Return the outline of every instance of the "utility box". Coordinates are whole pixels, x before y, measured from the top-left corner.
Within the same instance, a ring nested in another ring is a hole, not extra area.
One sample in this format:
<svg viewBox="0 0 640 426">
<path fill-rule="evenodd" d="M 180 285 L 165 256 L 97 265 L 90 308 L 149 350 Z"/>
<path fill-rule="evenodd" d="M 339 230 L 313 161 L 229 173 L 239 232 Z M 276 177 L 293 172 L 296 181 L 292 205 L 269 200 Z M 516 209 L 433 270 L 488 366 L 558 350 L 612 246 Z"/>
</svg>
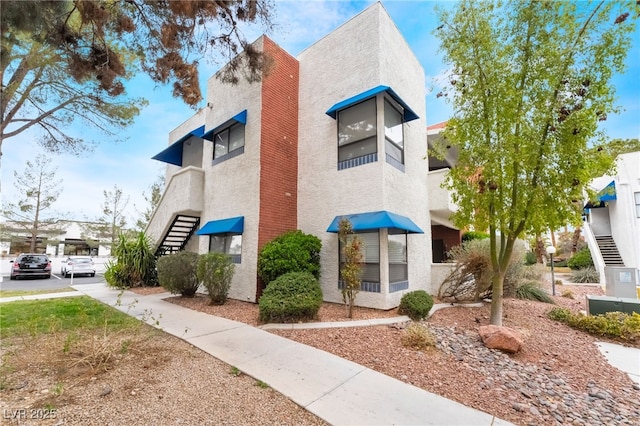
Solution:
<svg viewBox="0 0 640 426">
<path fill-rule="evenodd" d="M 605 267 L 606 291 L 606 295 L 616 297 L 638 299 L 638 294 L 636 288 L 638 281 L 637 271 L 635 268 L 619 267 Z"/>
<path fill-rule="evenodd" d="M 602 315 L 611 312 L 620 312 L 629 314 L 636 313 L 640 314 L 640 300 L 636 298 L 622 298 L 610 296 L 586 295 L 587 313 L 589 315 Z"/>
</svg>

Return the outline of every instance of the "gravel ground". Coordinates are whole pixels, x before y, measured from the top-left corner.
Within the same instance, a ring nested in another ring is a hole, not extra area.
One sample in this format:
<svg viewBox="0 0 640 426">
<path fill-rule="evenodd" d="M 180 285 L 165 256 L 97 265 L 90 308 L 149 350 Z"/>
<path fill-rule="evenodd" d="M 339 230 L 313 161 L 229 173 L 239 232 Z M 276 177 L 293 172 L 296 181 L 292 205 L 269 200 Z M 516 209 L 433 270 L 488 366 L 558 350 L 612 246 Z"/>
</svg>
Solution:
<svg viewBox="0 0 640 426">
<path fill-rule="evenodd" d="M 477 332 L 478 326 L 489 323 L 489 304 L 480 308 L 454 307 L 440 310 L 422 324 L 433 332 L 438 341 L 436 350 L 420 351 L 404 348 L 401 343 L 404 325 L 369 327 L 272 331 L 277 334 L 325 350 L 406 382 L 518 424 L 640 425 L 640 392 L 627 376 L 608 364 L 595 345 L 596 338 L 547 319 L 546 314 L 552 306 L 536 302 L 506 299 L 504 325 L 520 330 L 525 340 L 523 351 L 515 355 L 507 355 L 483 347 Z M 175 424 L 323 424 L 320 420 L 270 388 L 180 340 L 156 331 L 149 331 L 139 336 L 125 336 L 129 350 L 123 353 L 114 349 L 106 369 L 93 369 L 81 363 L 70 363 L 70 354 L 61 355 L 65 336 L 52 336 L 2 342 L 3 364 L 0 391 L 0 405 L 4 408 L 2 424 L 128 425 Z M 204 295 L 193 299 L 169 298 L 169 302 L 258 326 L 258 305 L 231 300 L 224 306 L 209 306 Z M 603 294 L 598 286 L 558 286 L 558 295 L 570 289 L 575 298 L 555 296 L 556 303 L 576 311 L 584 309 L 584 294 Z M 348 321 L 343 305 L 324 304 L 319 314 L 319 321 Z M 397 316 L 396 310 L 384 311 L 356 308 L 353 319 L 362 319 Z M 55 408 L 56 418 L 47 420 L 31 419 L 27 416 L 43 417 L 46 413 L 38 408 Z M 9 418 L 25 408 L 28 421 Z M 117 349 L 124 345 L 119 336 L 111 336 Z M 85 347 L 85 353 L 76 355 L 84 358 L 91 350 Z"/>
</svg>

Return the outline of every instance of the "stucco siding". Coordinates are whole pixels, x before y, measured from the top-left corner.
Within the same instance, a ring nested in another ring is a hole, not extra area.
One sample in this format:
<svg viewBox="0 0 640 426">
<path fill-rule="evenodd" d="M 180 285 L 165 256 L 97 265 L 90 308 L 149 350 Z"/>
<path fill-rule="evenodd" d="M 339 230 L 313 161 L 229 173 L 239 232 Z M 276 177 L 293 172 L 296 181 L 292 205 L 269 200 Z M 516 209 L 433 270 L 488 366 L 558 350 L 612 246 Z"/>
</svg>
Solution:
<svg viewBox="0 0 640 426">
<path fill-rule="evenodd" d="M 633 152 L 620 155 L 617 160 L 617 176 L 615 177 L 616 193 L 617 200 L 609 203 L 609 211 L 611 232 L 626 267 L 640 268 L 640 218 L 637 217 L 634 193 L 640 192 L 640 152 Z"/>
<path fill-rule="evenodd" d="M 241 263 L 236 264 L 235 272 L 229 293 L 229 297 L 240 300 L 255 301 L 256 287 L 259 211 L 261 108 L 261 82 L 251 83 L 241 80 L 238 85 L 225 84 L 214 76 L 209 79 L 207 86 L 207 102 L 212 105 L 207 115 L 206 124 L 207 131 L 221 125 L 243 110 L 247 110 L 247 122 L 245 128 L 245 140 L 244 153 L 213 165 L 213 143 L 205 140 L 203 150 L 203 160 L 205 173 L 203 197 L 204 203 L 201 226 L 209 221 L 244 216 L 244 232 L 242 236 L 242 248 Z M 209 236 L 199 236 L 199 253 L 208 253 Z M 262 45 L 262 38 L 255 43 L 260 49 Z"/>
<path fill-rule="evenodd" d="M 301 229 L 319 237 L 323 244 L 321 255 L 321 282 L 325 299 L 334 302 L 342 302 L 341 292 L 338 288 L 338 239 L 336 234 L 325 231 L 336 215 L 386 210 L 411 218 L 426 234 L 408 234 L 409 271 L 410 289 L 424 288 L 429 280 L 430 248 L 430 225 L 426 195 L 426 179 L 428 168 L 423 158 L 426 152 L 425 91 L 423 70 L 381 5 L 376 3 L 300 54 L 300 84 L 298 222 Z M 383 106 L 385 95 L 376 95 L 377 112 L 377 162 L 337 171 L 337 121 L 324 113 L 334 104 L 380 85 L 390 86 L 421 118 L 404 124 L 405 158 L 405 173 L 385 162 L 385 148 Z M 358 305 L 387 309 L 397 306 L 404 291 L 389 293 L 387 255 L 387 230 L 381 229 L 380 261 L 381 293 L 360 292 L 356 300 Z M 384 56 L 391 51 L 397 52 L 390 58 Z"/>
</svg>

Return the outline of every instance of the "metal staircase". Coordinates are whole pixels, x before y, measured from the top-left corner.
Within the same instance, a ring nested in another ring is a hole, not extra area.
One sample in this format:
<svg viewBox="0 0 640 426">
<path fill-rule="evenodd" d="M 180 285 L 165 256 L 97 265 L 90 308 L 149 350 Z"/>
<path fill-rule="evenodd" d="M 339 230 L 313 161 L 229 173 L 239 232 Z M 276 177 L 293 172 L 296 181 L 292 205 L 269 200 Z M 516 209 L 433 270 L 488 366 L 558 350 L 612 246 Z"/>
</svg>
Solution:
<svg viewBox="0 0 640 426">
<path fill-rule="evenodd" d="M 605 266 L 624 266 L 624 263 L 619 252 L 615 242 L 612 236 L 608 235 L 609 236 L 595 236 L 596 241 L 605 264 Z"/>
<path fill-rule="evenodd" d="M 184 215 L 178 214 L 175 218 L 158 246 L 156 252 L 156 256 L 174 253 L 183 250 L 189 240 L 199 225 L 200 221 L 200 217 Z"/>
</svg>

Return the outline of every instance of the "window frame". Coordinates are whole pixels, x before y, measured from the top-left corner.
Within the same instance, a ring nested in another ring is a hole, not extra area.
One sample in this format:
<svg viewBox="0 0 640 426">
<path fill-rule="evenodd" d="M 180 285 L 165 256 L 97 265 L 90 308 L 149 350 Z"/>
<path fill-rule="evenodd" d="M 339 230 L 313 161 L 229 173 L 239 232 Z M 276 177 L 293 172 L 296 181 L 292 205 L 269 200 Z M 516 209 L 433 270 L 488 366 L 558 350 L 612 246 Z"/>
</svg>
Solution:
<svg viewBox="0 0 640 426">
<path fill-rule="evenodd" d="M 405 164 L 404 133 L 404 127 L 405 123 L 404 116 L 404 109 L 386 96 L 384 98 L 384 107 L 383 116 L 385 132 L 385 152 L 387 160 L 391 165 L 397 165 L 389 161 L 391 156 L 391 161 L 396 162 L 403 166 Z M 387 116 L 387 107 L 398 115 L 400 119 L 401 138 L 402 144 L 401 146 L 388 135 L 386 122 Z M 387 149 L 387 144 L 391 144 L 391 147 L 400 151 L 400 161 Z"/>
<path fill-rule="evenodd" d="M 364 252 L 363 266 L 363 277 L 361 285 L 361 291 L 375 292 L 380 293 L 381 285 L 380 262 L 380 234 L 379 230 L 368 230 L 365 232 L 356 232 L 352 235 L 359 237 L 363 234 L 375 234 L 378 242 L 377 246 L 377 253 L 374 254 L 377 256 L 377 262 L 366 261 L 367 255 L 367 246 L 363 238 L 365 254 Z M 344 263 L 343 258 L 343 247 L 342 242 L 338 238 L 338 247 L 339 251 L 338 256 L 338 284 L 339 288 L 342 288 L 343 284 L 340 278 L 340 272 Z M 365 275 L 373 276 L 370 274 L 377 274 L 377 280 L 373 279 L 364 279 Z"/>
<path fill-rule="evenodd" d="M 213 134 L 212 142 L 213 146 L 212 164 L 214 165 L 244 153 L 244 150 L 246 142 L 246 124 L 239 122 L 235 122 Z M 242 144 L 238 147 L 230 151 L 229 149 L 232 142 L 231 135 L 233 129 L 241 129 L 242 135 Z M 226 145 L 226 151 L 224 154 L 216 155 L 216 148 L 218 145 L 217 140 L 219 136 L 226 133 L 227 135 L 225 143 Z"/>
<path fill-rule="evenodd" d="M 229 233 L 210 234 L 209 237 L 208 252 L 221 253 L 227 255 L 231 258 L 232 262 L 236 264 L 240 264 L 242 257 L 242 233 L 229 232 Z M 240 253 L 229 253 L 232 245 L 233 238 L 240 236 Z M 214 238 L 223 238 L 222 243 L 224 247 L 223 251 L 213 250 L 212 245 Z"/>
<path fill-rule="evenodd" d="M 636 192 L 634 192 L 635 205 L 636 211 L 636 218 L 640 218 L 640 191 Z"/>
<path fill-rule="evenodd" d="M 368 157 L 370 157 L 364 161 L 367 163 L 377 161 L 378 147 L 378 104 L 377 97 L 371 97 L 355 104 L 349 106 L 338 111 L 336 116 L 337 130 L 337 161 L 339 165 L 351 162 L 362 164 L 362 160 Z M 346 143 L 341 143 L 341 128 L 342 114 L 357 107 L 364 105 L 367 103 L 373 103 L 373 108 L 374 114 L 371 121 L 374 125 L 374 133 L 365 136 Z M 359 145 L 369 144 L 373 140 L 373 147 L 375 148 L 373 152 L 368 152 L 362 155 L 341 159 L 341 148 L 344 152 L 348 147 L 353 148 Z"/>
<path fill-rule="evenodd" d="M 389 232 L 387 239 L 388 267 L 388 278 L 390 286 L 395 283 L 399 283 L 408 281 L 408 234 L 405 232 L 393 233 Z M 403 237 L 403 242 L 402 240 L 403 248 L 402 261 L 392 261 L 391 250 L 392 237 L 397 237 L 399 236 Z M 392 280 L 392 265 L 396 266 L 396 271 L 398 265 L 403 265 L 403 275 L 401 279 Z"/>
</svg>

